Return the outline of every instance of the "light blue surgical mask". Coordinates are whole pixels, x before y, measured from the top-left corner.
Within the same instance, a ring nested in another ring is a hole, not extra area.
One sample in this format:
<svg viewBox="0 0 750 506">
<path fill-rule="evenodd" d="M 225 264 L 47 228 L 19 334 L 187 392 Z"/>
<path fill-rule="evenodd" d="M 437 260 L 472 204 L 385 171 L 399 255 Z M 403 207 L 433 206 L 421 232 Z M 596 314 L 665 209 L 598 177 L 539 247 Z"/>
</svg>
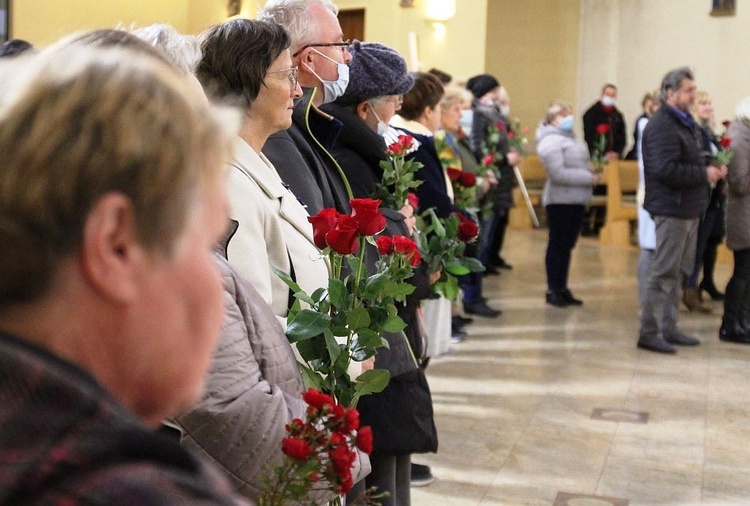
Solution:
<svg viewBox="0 0 750 506">
<path fill-rule="evenodd" d="M 574 117 L 571 115 L 570 115 L 563 117 L 560 121 L 558 127 L 562 130 L 567 132 L 568 131 L 572 131 L 574 126 Z"/>
<path fill-rule="evenodd" d="M 601 103 L 605 106 L 610 107 L 614 107 L 616 104 L 616 99 L 612 97 L 607 96 L 603 96 L 601 99 Z"/>
<path fill-rule="evenodd" d="M 469 109 L 466 109 L 461 111 L 460 125 L 462 129 L 465 133 L 470 133 L 472 128 L 473 118 L 473 110 Z"/>
<path fill-rule="evenodd" d="M 324 94 L 323 103 L 331 103 L 344 94 L 349 82 L 349 68 L 347 64 L 338 62 L 328 56 L 313 48 L 311 49 L 333 63 L 337 66 L 338 78 L 334 81 L 328 81 L 324 80 L 305 63 L 303 63 L 312 74 L 322 83 L 324 90 Z"/>
<path fill-rule="evenodd" d="M 388 124 L 387 124 L 381 120 L 376 112 L 372 103 L 368 102 L 371 110 L 378 122 L 377 125 L 377 132 L 379 136 L 383 137 L 388 130 Z"/>
<path fill-rule="evenodd" d="M 509 116 L 510 110 L 510 106 L 508 105 L 501 105 L 500 108 L 501 115 L 505 118 L 506 118 Z"/>
</svg>

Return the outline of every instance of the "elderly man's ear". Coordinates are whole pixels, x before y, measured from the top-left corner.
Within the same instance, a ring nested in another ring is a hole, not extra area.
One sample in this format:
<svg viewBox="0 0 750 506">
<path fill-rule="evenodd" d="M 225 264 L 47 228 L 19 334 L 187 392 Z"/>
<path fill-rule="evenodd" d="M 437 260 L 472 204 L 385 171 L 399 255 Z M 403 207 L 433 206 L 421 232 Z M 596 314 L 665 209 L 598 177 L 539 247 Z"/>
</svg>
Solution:
<svg viewBox="0 0 750 506">
<path fill-rule="evenodd" d="M 145 251 L 137 239 L 134 211 L 132 203 L 124 194 L 111 192 L 99 199 L 90 211 L 84 224 L 80 258 L 83 274 L 91 288 L 114 303 L 125 304 L 133 300 L 138 294 L 137 283 L 140 266 L 146 258 Z"/>
</svg>

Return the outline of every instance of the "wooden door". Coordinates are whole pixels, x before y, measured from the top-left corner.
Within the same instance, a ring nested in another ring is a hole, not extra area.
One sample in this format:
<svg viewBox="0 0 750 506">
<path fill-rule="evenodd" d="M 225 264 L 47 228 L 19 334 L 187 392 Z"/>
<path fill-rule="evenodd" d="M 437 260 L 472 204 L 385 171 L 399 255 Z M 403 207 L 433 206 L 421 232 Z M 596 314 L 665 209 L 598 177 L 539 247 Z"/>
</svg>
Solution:
<svg viewBox="0 0 750 506">
<path fill-rule="evenodd" d="M 363 41 L 365 40 L 364 28 L 365 24 L 365 8 L 360 9 L 352 9 L 340 10 L 338 16 L 339 21 L 342 28 L 344 39 L 358 40 Z"/>
</svg>

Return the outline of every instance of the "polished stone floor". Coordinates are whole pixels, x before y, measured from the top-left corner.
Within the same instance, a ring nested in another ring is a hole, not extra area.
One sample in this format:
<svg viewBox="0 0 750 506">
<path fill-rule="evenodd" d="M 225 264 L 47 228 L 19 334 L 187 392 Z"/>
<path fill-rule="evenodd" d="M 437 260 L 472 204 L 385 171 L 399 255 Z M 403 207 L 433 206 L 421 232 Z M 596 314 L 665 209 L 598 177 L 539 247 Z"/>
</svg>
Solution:
<svg viewBox="0 0 750 506">
<path fill-rule="evenodd" d="M 477 318 L 468 328 L 469 339 L 452 347 L 452 353 L 433 360 L 427 371 L 433 395 L 440 445 L 438 454 L 415 455 L 413 461 L 430 465 L 436 479 L 430 486 L 411 489 L 414 506 L 454 505 L 635 505 L 750 504 L 750 347 L 720 342 L 717 336 L 722 305 L 714 302 L 714 315 L 680 314 L 680 328 L 704 340 L 698 348 L 680 348 L 676 356 L 666 356 L 636 349 L 638 327 L 636 287 L 637 250 L 601 246 L 593 239 L 582 239 L 575 251 L 570 280 L 571 291 L 586 302 L 582 308 L 555 308 L 544 304 L 546 234 L 540 231 L 522 232 L 509 230 L 503 255 L 515 269 L 486 279 L 485 296 L 505 313 L 495 320 Z M 730 265 L 717 266 L 717 285 L 724 287 L 730 275 Z"/>
</svg>

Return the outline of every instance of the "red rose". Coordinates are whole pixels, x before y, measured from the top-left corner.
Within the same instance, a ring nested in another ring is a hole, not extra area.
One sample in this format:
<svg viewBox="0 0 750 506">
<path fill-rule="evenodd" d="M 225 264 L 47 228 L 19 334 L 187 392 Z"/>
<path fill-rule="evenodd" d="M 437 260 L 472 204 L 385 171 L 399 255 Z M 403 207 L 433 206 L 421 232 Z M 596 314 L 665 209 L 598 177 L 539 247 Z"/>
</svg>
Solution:
<svg viewBox="0 0 750 506">
<path fill-rule="evenodd" d="M 722 123 L 722 125 L 726 128 L 728 128 L 730 126 L 731 122 L 732 121 L 726 120 L 725 119 Z"/>
<path fill-rule="evenodd" d="M 320 478 L 318 474 L 314 471 L 313 471 L 308 475 L 310 480 L 314 483 L 316 483 L 318 482 Z"/>
<path fill-rule="evenodd" d="M 422 259 L 421 254 L 419 251 L 414 251 L 408 258 L 409 262 L 412 267 L 417 267 L 420 263 Z"/>
<path fill-rule="evenodd" d="M 412 148 L 414 138 L 410 135 L 405 135 L 403 134 L 398 136 L 398 142 L 402 145 L 404 152 L 405 152 Z"/>
<path fill-rule="evenodd" d="M 291 437 L 282 439 L 282 452 L 287 455 L 297 460 L 304 460 L 313 452 L 313 448 L 304 440 Z"/>
<path fill-rule="evenodd" d="M 418 208 L 419 203 L 419 199 L 417 195 L 413 193 L 409 193 L 407 197 L 408 202 L 414 210 L 417 210 Z"/>
<path fill-rule="evenodd" d="M 472 187 L 477 184 L 477 180 L 475 174 L 468 172 L 462 172 L 459 181 L 460 184 L 466 187 Z"/>
<path fill-rule="evenodd" d="M 722 137 L 721 140 L 721 146 L 725 149 L 729 148 L 733 139 L 726 137 Z"/>
<path fill-rule="evenodd" d="M 453 213 L 458 216 L 460 220 L 460 224 L 457 230 L 457 238 L 463 242 L 469 242 L 476 238 L 478 234 L 478 228 L 476 224 L 471 220 L 459 213 Z"/>
<path fill-rule="evenodd" d="M 345 479 L 343 480 L 341 484 L 338 488 L 338 493 L 342 494 L 343 495 L 347 494 L 351 489 L 353 486 L 353 481 L 351 475 L 350 475 Z"/>
<path fill-rule="evenodd" d="M 313 407 L 321 410 L 327 406 L 330 407 L 334 405 L 334 401 L 332 397 L 324 393 L 310 387 L 302 396 L 304 401 L 309 405 Z"/>
<path fill-rule="evenodd" d="M 340 477 L 350 472 L 352 464 L 357 456 L 345 446 L 347 445 L 339 446 L 329 451 L 328 454 L 336 472 Z"/>
<path fill-rule="evenodd" d="M 326 241 L 333 251 L 342 255 L 346 255 L 353 254 L 358 248 L 357 234 L 358 228 L 358 222 L 351 215 L 339 215 L 335 228 L 326 235 Z"/>
<path fill-rule="evenodd" d="M 360 199 L 350 199 L 350 203 L 352 210 L 352 216 L 356 221 L 359 234 L 365 236 L 372 236 L 380 232 L 385 228 L 386 220 L 382 213 L 378 210 L 381 200 L 376 200 L 368 198 Z"/>
<path fill-rule="evenodd" d="M 354 408 L 350 407 L 346 409 L 344 417 L 344 427 L 347 432 L 351 432 L 359 428 L 360 421 L 359 418 L 359 412 Z"/>
<path fill-rule="evenodd" d="M 325 239 L 326 234 L 335 228 L 339 213 L 333 208 L 327 208 L 322 210 L 314 216 L 307 217 L 313 228 L 313 236 L 316 247 L 322 250 L 328 246 Z"/>
<path fill-rule="evenodd" d="M 285 430 L 294 436 L 301 434 L 304 428 L 304 422 L 298 418 L 294 418 L 290 423 L 285 425 Z"/>
<path fill-rule="evenodd" d="M 363 452 L 369 455 L 373 449 L 373 436 L 372 431 L 370 426 L 363 426 L 358 430 L 356 442 L 358 448 Z"/>
<path fill-rule="evenodd" d="M 494 162 L 494 153 L 490 153 L 485 156 L 482 160 L 482 165 L 487 166 L 492 165 Z"/>
<path fill-rule="evenodd" d="M 496 123 L 496 127 L 501 131 L 506 131 L 506 127 L 507 128 L 505 123 L 501 121 L 500 121 Z"/>
<path fill-rule="evenodd" d="M 332 433 L 329 439 L 329 443 L 333 448 L 338 447 L 346 444 L 347 440 L 344 436 L 336 432 Z"/>
<path fill-rule="evenodd" d="M 596 126 L 596 132 L 601 135 L 606 134 L 609 130 L 610 128 L 608 124 L 603 123 Z"/>
<path fill-rule="evenodd" d="M 415 242 L 410 238 L 403 236 L 393 236 L 393 246 L 394 252 L 402 254 L 409 262 L 411 266 L 416 267 L 421 262 L 421 255 Z"/>
<path fill-rule="evenodd" d="M 453 167 L 449 167 L 445 169 L 448 177 L 451 181 L 457 181 L 460 179 L 462 172 L 461 170 Z"/>
<path fill-rule="evenodd" d="M 376 240 L 376 244 L 378 251 L 381 256 L 389 255 L 393 253 L 394 249 L 393 241 L 391 237 L 387 236 L 381 236 Z"/>
</svg>

